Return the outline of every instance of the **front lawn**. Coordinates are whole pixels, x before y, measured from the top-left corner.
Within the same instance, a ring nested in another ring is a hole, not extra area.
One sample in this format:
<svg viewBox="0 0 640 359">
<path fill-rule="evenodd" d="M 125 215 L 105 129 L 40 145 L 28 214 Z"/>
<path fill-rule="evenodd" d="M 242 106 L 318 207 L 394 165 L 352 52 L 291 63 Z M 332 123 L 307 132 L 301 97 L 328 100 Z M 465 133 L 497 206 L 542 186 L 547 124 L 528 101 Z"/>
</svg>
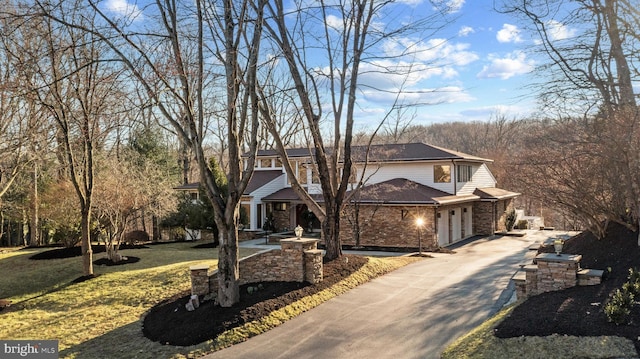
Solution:
<svg viewBox="0 0 640 359">
<path fill-rule="evenodd" d="M 275 311 L 272 315 L 221 335 L 220 339 L 189 346 L 164 345 L 147 339 L 142 333 L 142 319 L 145 313 L 162 301 L 188 291 L 190 287 L 189 266 L 196 264 L 216 265 L 217 249 L 193 249 L 193 243 L 185 242 L 148 246 L 148 248 L 123 250 L 122 255 L 140 257 L 139 262 L 118 266 L 94 266 L 97 277 L 87 281 L 72 284 L 73 280 L 81 276 L 81 257 L 47 260 L 29 260 L 30 256 L 46 249 L 0 252 L 0 298 L 12 301 L 12 306 L 0 312 L 0 339 L 58 339 L 62 358 L 179 358 L 192 357 L 242 341 L 322 303 L 330 298 L 374 277 L 419 259 L 411 258 L 372 258 L 362 269 L 328 289 Z M 253 249 L 241 249 L 241 257 L 254 253 Z M 93 259 L 98 259 L 104 254 L 98 254 Z"/>
</svg>

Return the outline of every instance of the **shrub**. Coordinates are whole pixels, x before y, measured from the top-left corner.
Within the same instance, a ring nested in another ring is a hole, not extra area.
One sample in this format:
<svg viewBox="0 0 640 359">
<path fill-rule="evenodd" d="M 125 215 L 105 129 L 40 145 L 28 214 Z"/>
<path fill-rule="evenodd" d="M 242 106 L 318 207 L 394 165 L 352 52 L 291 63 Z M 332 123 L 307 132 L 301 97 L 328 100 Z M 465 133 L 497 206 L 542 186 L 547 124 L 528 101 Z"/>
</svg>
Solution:
<svg viewBox="0 0 640 359">
<path fill-rule="evenodd" d="M 639 269 L 634 268 L 630 268 L 629 271 L 628 281 L 623 285 L 623 290 L 625 286 L 629 292 L 633 294 L 635 298 L 640 298 L 640 271 L 637 270 Z"/>
<path fill-rule="evenodd" d="M 634 295 L 623 286 L 623 289 L 617 289 L 609 302 L 605 305 L 604 310 L 609 322 L 615 323 L 616 325 L 629 324 L 631 309 L 634 303 Z"/>
<path fill-rule="evenodd" d="M 519 220 L 517 223 L 516 228 L 521 229 L 528 229 L 528 221 L 526 220 Z"/>
<path fill-rule="evenodd" d="M 135 230 L 129 232 L 125 234 L 124 239 L 127 244 L 133 244 L 131 245 L 141 242 L 145 242 L 149 241 L 149 235 L 146 231 L 140 230 Z"/>
<path fill-rule="evenodd" d="M 505 221 L 506 230 L 508 231 L 512 230 L 516 222 L 517 215 L 515 209 L 512 209 L 506 212 Z"/>
</svg>

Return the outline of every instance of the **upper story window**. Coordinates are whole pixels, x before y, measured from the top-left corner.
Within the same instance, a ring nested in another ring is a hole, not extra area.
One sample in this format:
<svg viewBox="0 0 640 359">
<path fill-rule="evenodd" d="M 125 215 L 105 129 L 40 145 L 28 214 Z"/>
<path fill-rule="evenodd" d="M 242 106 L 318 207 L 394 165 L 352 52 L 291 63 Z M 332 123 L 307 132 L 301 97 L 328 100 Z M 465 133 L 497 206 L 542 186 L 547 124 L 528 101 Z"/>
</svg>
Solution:
<svg viewBox="0 0 640 359">
<path fill-rule="evenodd" d="M 307 184 L 307 169 L 303 162 L 295 161 L 291 161 L 291 166 L 294 172 L 294 173 L 300 184 L 305 185 Z M 290 186 L 291 182 L 291 178 L 288 177 L 287 181 Z"/>
<path fill-rule="evenodd" d="M 472 177 L 472 166 L 468 165 L 457 165 L 457 182 L 467 182 L 471 181 Z"/>
<path fill-rule="evenodd" d="M 272 160 L 271 158 L 268 158 L 264 159 L 260 159 L 260 167 L 263 168 L 271 168 L 272 166 Z"/>
<path fill-rule="evenodd" d="M 434 165 L 434 183 L 450 183 L 451 181 L 451 166 L 449 165 Z"/>
</svg>

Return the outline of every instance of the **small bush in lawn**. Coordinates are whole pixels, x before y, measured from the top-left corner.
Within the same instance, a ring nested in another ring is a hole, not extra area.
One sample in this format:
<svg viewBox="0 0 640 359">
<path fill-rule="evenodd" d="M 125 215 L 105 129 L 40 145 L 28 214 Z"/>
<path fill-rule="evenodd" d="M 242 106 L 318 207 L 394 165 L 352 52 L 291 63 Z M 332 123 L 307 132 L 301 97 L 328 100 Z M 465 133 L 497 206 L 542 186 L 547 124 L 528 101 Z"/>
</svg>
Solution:
<svg viewBox="0 0 640 359">
<path fill-rule="evenodd" d="M 617 289 L 609 302 L 605 305 L 604 310 L 609 322 L 615 323 L 616 325 L 629 324 L 629 318 L 634 301 L 634 295 L 623 287 L 623 289 Z"/>
<path fill-rule="evenodd" d="M 138 230 L 127 232 L 124 237 L 125 238 L 125 242 L 132 245 L 138 243 L 145 242 L 149 241 L 149 235 L 146 231 Z"/>
</svg>

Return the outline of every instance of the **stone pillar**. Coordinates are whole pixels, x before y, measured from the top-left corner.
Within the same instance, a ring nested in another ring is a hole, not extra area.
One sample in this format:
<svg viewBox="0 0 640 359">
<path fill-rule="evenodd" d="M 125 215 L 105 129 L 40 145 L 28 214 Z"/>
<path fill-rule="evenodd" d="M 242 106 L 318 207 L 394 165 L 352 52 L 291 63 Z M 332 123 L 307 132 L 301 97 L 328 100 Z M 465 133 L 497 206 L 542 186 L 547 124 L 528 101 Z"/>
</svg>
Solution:
<svg viewBox="0 0 640 359">
<path fill-rule="evenodd" d="M 322 251 L 317 249 L 312 250 L 307 250 L 304 252 L 304 256 L 305 276 L 304 280 L 309 283 L 314 284 L 323 281 L 323 264 Z"/>
<path fill-rule="evenodd" d="M 551 253 L 543 253 L 536 256 L 535 260 L 538 266 L 537 275 L 537 279 L 538 293 L 560 290 L 576 286 L 577 284 L 577 273 L 579 269 L 579 263 L 582 257 L 581 255 L 574 255 L 564 254 L 558 255 Z"/>
<path fill-rule="evenodd" d="M 285 258 L 284 262 L 289 263 L 290 268 L 290 272 L 293 276 L 292 281 L 302 282 L 306 280 L 305 252 L 317 250 L 318 239 L 302 238 L 300 239 L 292 238 L 280 240 L 282 254 Z"/>
<path fill-rule="evenodd" d="M 191 295 L 205 295 L 209 294 L 209 275 L 208 273 L 209 269 L 209 265 L 196 265 L 190 266 L 191 288 Z"/>
</svg>

